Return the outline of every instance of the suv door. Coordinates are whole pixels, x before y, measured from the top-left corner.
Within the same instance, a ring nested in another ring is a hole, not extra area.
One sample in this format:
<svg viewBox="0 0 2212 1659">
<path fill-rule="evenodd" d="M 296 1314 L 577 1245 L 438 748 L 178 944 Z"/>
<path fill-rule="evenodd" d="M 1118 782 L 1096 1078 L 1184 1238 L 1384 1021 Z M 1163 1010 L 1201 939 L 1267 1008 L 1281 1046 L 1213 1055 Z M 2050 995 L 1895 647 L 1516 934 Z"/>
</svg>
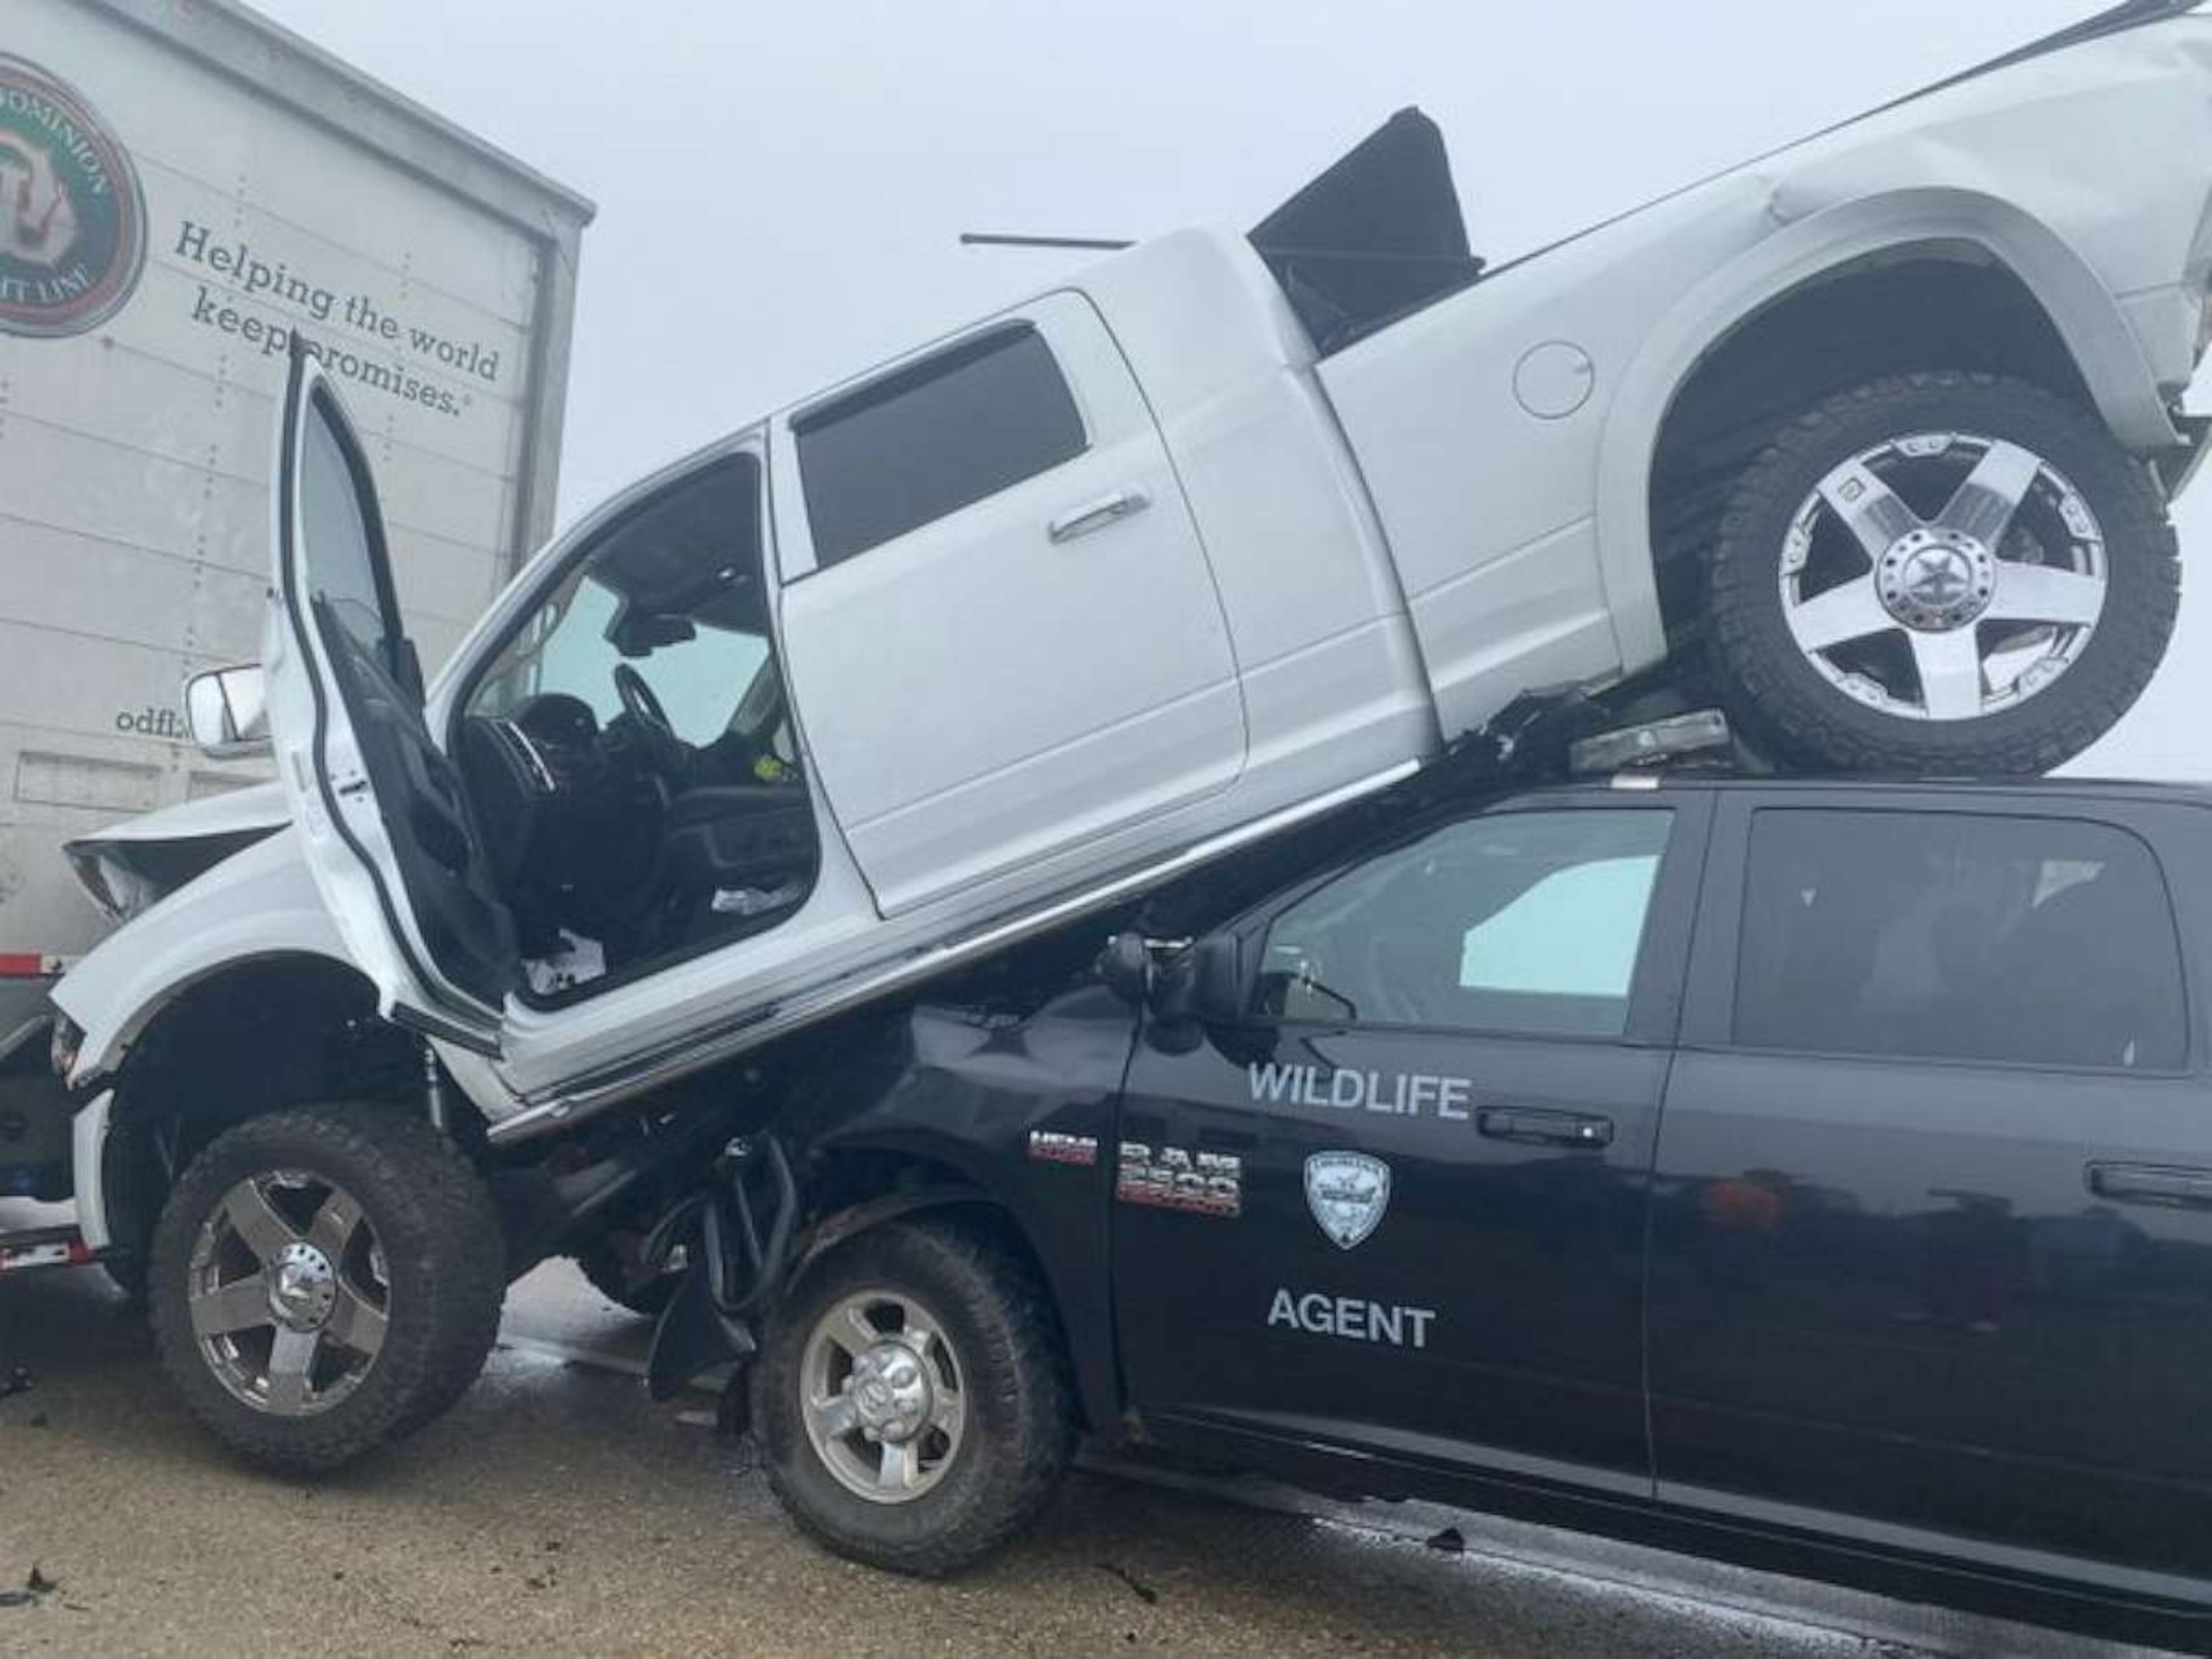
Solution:
<svg viewBox="0 0 2212 1659">
<path fill-rule="evenodd" d="M 497 896 L 458 774 L 426 726 L 419 659 L 402 623 L 377 495 L 364 449 L 313 350 L 295 336 L 281 428 L 270 609 L 263 645 L 269 722 L 277 769 L 313 878 L 354 961 L 377 987 L 385 1016 L 483 1054 L 498 1054 L 501 1007 L 519 967 L 510 918 Z"/>
<path fill-rule="evenodd" d="M 1655 1185 L 1650 1333 L 1655 1449 L 1662 1498 L 1974 1556 L 1989 1565 L 2089 1572 L 2135 1589 L 2160 1588 L 2150 1574 L 2063 1565 L 2060 1556 L 2212 1576 L 2212 1448 L 2200 1430 L 2212 1380 L 2212 1102 L 2192 1070 L 2192 1021 L 2158 830 L 2192 813 L 2053 796 L 1851 791 L 1732 794 L 1722 812 L 1681 1054 L 1669 1086 Z"/>
<path fill-rule="evenodd" d="M 1131 1065 L 1121 1129 L 1113 1232 L 1119 1341 L 1130 1395 L 1155 1434 L 1242 1432 L 1429 1465 L 1561 1477 L 1639 1495 L 1650 1491 L 1643 1393 L 1642 1260 L 1645 1195 L 1710 803 L 1702 791 L 1651 797 L 1565 792 L 1439 823 L 1304 885 L 1231 930 L 1253 974 L 1249 1018 L 1200 1032 L 1151 1019 Z"/>
<path fill-rule="evenodd" d="M 1225 620 L 1196 527 L 1142 392 L 1097 311 L 1079 294 L 1048 297 L 779 422 L 776 489 L 783 629 L 793 688 L 813 767 L 882 910 L 888 915 L 1138 823 L 1233 783 L 1245 762 L 1244 714 Z"/>
</svg>

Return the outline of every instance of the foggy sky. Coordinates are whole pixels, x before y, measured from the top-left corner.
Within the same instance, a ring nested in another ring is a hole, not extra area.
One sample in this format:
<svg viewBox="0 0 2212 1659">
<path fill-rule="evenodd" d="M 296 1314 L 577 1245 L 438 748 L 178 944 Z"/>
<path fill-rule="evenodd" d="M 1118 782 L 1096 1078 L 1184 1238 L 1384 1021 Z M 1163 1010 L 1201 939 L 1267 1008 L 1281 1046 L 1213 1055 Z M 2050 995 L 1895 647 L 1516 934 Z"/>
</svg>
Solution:
<svg viewBox="0 0 2212 1659">
<path fill-rule="evenodd" d="M 269 15 L 598 201 L 601 216 L 586 235 L 562 475 L 563 520 L 687 448 L 1053 281 L 1074 266 L 1065 255 L 962 250 L 963 228 L 1140 237 L 1209 218 L 1249 225 L 1401 106 L 1418 103 L 1445 126 L 1478 252 L 1506 258 L 2046 33 L 2099 8 L 2103 0 L 2015 0 L 1952 7 L 1911 0 L 1597 0 L 1551 6 L 1483 0 L 1367 0 L 1361 5 L 1215 0 L 830 0 L 775 6 L 714 0 L 253 0 Z M 2212 596 L 2192 592 L 2169 666 L 2135 716 L 2081 770 L 2212 777 L 2212 747 L 2198 714 L 2212 706 Z M 2181 514 L 2193 587 L 2212 546 L 2212 483 Z"/>
</svg>

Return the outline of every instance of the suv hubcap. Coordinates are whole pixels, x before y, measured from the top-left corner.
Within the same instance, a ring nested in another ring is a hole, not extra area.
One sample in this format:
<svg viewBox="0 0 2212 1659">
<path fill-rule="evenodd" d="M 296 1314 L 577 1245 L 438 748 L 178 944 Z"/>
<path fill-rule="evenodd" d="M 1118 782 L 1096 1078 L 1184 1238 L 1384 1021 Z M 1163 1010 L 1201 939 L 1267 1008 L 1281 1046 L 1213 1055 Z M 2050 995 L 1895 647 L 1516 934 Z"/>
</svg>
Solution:
<svg viewBox="0 0 2212 1659">
<path fill-rule="evenodd" d="M 902 1293 L 873 1290 L 841 1299 L 817 1321 L 803 1349 L 800 1367 L 801 1415 L 811 1447 L 824 1466 L 844 1488 L 872 1503 L 909 1503 L 934 1489 L 954 1464 L 967 1427 L 964 1372 L 939 1321 L 924 1304 Z"/>
<path fill-rule="evenodd" d="M 1899 717 L 1941 722 L 1976 719 L 2014 707 L 2048 688 L 2078 661 L 2104 612 L 2109 586 L 2103 528 L 2078 490 L 2045 459 L 2013 442 L 1966 434 L 1917 434 L 1893 440 L 1857 454 L 1829 474 L 1802 504 L 1785 541 L 1779 577 L 1784 617 L 1801 654 L 1832 684 L 1863 704 Z"/>
</svg>

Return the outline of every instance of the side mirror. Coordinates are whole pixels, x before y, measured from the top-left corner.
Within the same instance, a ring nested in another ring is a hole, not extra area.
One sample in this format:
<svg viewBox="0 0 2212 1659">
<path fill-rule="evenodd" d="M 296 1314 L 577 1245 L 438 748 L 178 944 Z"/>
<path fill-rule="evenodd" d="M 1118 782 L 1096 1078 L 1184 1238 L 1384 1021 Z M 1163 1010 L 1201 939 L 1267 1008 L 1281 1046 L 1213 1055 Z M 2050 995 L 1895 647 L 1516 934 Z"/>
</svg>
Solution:
<svg viewBox="0 0 2212 1659">
<path fill-rule="evenodd" d="M 248 665 L 210 671 L 191 677 L 184 686 L 187 724 L 195 744 L 212 759 L 234 759 L 265 753 L 270 750 L 263 671 L 258 665 Z"/>
<path fill-rule="evenodd" d="M 1153 968 L 1145 1001 L 1160 1022 L 1169 1024 L 1216 1025 L 1238 1023 L 1246 1014 L 1238 941 L 1234 935 L 1218 934 L 1202 937 Z"/>
<path fill-rule="evenodd" d="M 1219 933 L 1200 938 L 1188 953 L 1185 972 L 1188 988 L 1178 1012 L 1184 1018 L 1211 1026 L 1242 1023 L 1251 1012 L 1243 963 L 1242 940 L 1235 934 Z"/>
<path fill-rule="evenodd" d="M 1114 995 L 1133 1008 L 1142 1008 L 1149 1000 L 1153 981 L 1153 965 L 1150 945 L 1141 932 L 1127 931 L 1115 934 L 1108 943 L 1097 963 L 1097 971 L 1103 984 Z"/>
<path fill-rule="evenodd" d="M 1162 1021 L 1225 1025 L 1243 1021 L 1249 1012 L 1239 940 L 1232 934 L 1206 935 L 1164 961 L 1155 957 L 1156 945 L 1139 931 L 1119 933 L 1109 942 L 1096 967 L 1101 981 L 1112 994 L 1134 1008 L 1147 1008 Z"/>
</svg>

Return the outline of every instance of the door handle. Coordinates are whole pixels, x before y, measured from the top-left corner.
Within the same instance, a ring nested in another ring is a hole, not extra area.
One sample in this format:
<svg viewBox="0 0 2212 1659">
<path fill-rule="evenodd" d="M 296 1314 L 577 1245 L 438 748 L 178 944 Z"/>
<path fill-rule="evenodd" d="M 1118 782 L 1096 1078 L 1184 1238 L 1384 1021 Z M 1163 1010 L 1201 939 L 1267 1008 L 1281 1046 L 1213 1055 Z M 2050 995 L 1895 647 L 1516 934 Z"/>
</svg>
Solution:
<svg viewBox="0 0 2212 1659">
<path fill-rule="evenodd" d="M 2185 1167 L 2164 1167 L 2094 1163 L 2087 1170 L 2087 1184 L 2094 1194 L 2116 1201 L 2212 1208 L 2212 1170 Z"/>
<path fill-rule="evenodd" d="M 1059 544 L 1075 540 L 1140 513 L 1151 505 L 1149 497 L 1139 489 L 1128 489 L 1076 508 L 1049 521 L 1048 534 L 1052 544 Z"/>
<path fill-rule="evenodd" d="M 1566 1146 L 1587 1151 L 1608 1147 L 1613 1139 L 1614 1126 L 1610 1119 L 1574 1114 L 1510 1109 L 1483 1109 L 1478 1115 L 1478 1131 L 1486 1138 L 1526 1145 Z"/>
</svg>

